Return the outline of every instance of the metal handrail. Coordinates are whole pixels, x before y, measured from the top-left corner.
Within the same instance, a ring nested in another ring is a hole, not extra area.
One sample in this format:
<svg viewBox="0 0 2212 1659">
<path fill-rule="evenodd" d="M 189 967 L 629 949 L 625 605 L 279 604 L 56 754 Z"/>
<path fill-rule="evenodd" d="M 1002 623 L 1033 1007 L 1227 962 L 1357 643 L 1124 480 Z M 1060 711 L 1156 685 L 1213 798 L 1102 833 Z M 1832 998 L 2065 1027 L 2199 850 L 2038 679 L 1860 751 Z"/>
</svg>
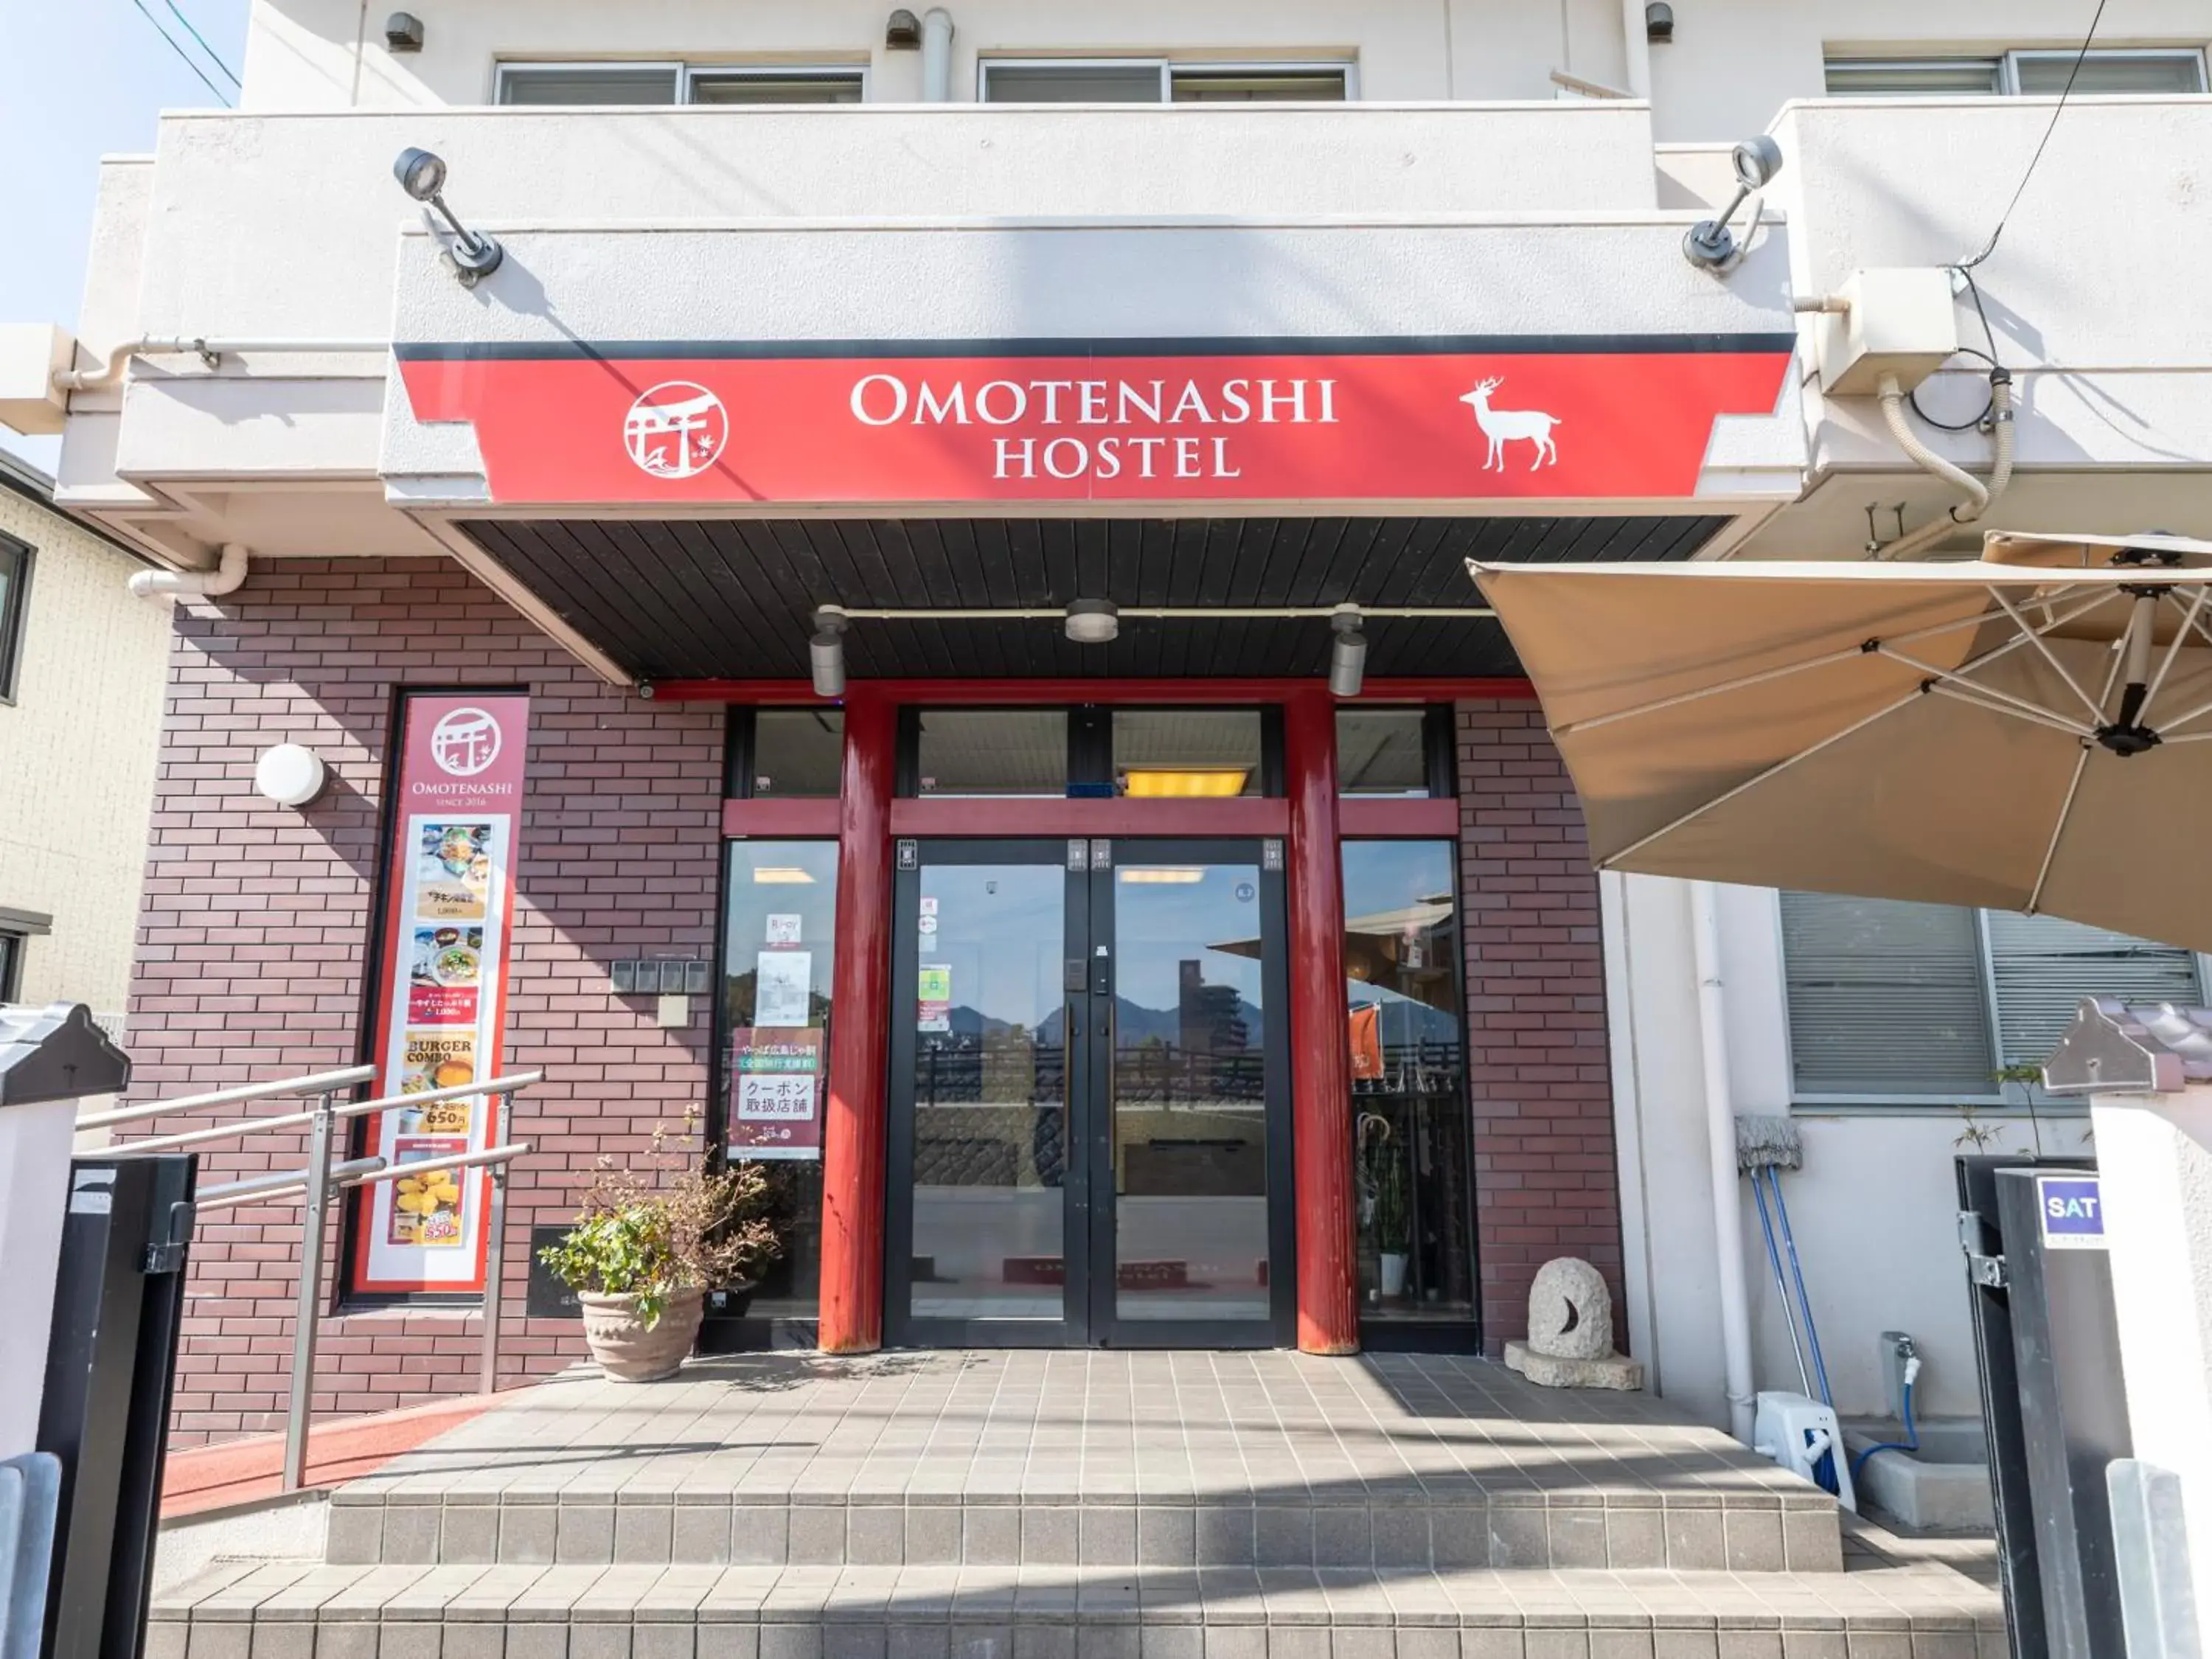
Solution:
<svg viewBox="0 0 2212 1659">
<path fill-rule="evenodd" d="M 544 1073 L 536 1072 L 507 1075 L 483 1082 L 386 1097 L 333 1107 L 337 1118 L 349 1119 L 393 1109 L 426 1105 L 477 1094 L 508 1094 L 543 1080 Z M 271 1129 L 312 1124 L 320 1108 L 302 1112 L 253 1119 L 131 1142 L 104 1149 L 110 1156 L 125 1156 L 161 1151 Z M 163 1112 L 174 1110 L 185 1103 L 173 1102 L 165 1104 Z M 359 1068 L 373 1077 L 374 1067 Z M 76 1126 L 82 1130 L 91 1121 L 86 1120 Z"/>
<path fill-rule="evenodd" d="M 336 1192 L 445 1170 L 485 1167 L 489 1176 L 481 1390 L 495 1389 L 503 1271 L 507 1180 L 510 1164 L 532 1150 L 529 1143 L 517 1143 L 396 1165 L 380 1156 L 333 1162 L 341 1121 L 472 1097 L 496 1098 L 502 1123 L 516 1091 L 543 1080 L 542 1072 L 513 1073 L 480 1082 L 338 1104 L 337 1091 L 375 1078 L 376 1067 L 362 1066 L 92 1115 L 76 1121 L 78 1130 L 106 1127 L 200 1109 L 289 1095 L 316 1093 L 320 1097 L 311 1110 L 210 1126 L 143 1139 L 108 1149 L 120 1157 L 164 1151 L 275 1129 L 305 1127 L 309 1130 L 307 1165 L 213 1186 L 196 1196 L 196 1208 L 213 1210 L 260 1200 L 299 1199 L 304 1208 L 282 1486 L 287 1493 L 304 1487 L 330 1200 Z"/>
<path fill-rule="evenodd" d="M 74 1126 L 77 1132 L 101 1128 L 157 1116 L 263 1098 L 326 1092 L 374 1079 L 376 1067 L 364 1065 L 267 1083 L 242 1085 L 198 1096 L 160 1101 L 79 1117 Z"/>
</svg>

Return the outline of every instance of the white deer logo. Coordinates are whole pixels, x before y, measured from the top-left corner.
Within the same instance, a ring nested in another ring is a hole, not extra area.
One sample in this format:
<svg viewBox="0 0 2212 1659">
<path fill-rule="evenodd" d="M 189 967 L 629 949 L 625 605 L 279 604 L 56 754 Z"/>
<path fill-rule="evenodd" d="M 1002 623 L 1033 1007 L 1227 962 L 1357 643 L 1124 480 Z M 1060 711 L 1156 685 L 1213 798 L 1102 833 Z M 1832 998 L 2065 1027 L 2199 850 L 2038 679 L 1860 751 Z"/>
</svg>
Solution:
<svg viewBox="0 0 2212 1659">
<path fill-rule="evenodd" d="M 1504 470 L 1504 448 L 1510 441 L 1531 440 L 1536 451 L 1529 470 L 1534 471 L 1547 464 L 1557 464 L 1558 452 L 1551 434 L 1553 428 L 1563 423 L 1558 417 L 1534 410 L 1493 410 L 1488 398 L 1502 384 L 1501 377 L 1484 380 L 1459 399 L 1473 406 L 1478 422 L 1489 442 L 1484 470 Z"/>
</svg>

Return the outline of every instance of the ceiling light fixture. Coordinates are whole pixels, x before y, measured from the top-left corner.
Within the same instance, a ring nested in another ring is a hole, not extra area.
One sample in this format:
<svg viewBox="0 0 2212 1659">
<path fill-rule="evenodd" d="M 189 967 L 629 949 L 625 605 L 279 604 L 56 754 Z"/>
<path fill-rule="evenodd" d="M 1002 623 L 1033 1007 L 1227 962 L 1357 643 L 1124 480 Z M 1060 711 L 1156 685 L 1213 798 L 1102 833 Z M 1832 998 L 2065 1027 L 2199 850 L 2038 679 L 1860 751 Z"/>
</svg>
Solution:
<svg viewBox="0 0 2212 1659">
<path fill-rule="evenodd" d="M 758 866 L 751 872 L 754 884 L 815 884 L 815 878 L 801 866 Z"/>
<path fill-rule="evenodd" d="M 1368 641 L 1361 629 L 1363 617 L 1358 607 L 1348 605 L 1338 607 L 1329 618 L 1334 637 L 1331 644 L 1328 683 L 1332 693 L 1339 698 L 1357 698 L 1363 686 Z"/>
<path fill-rule="evenodd" d="M 816 631 L 809 641 L 812 687 L 817 695 L 828 699 L 842 696 L 848 684 L 842 639 L 850 623 L 846 612 L 834 605 L 817 608 L 814 617 Z"/>
<path fill-rule="evenodd" d="M 1102 644 L 1112 642 L 1119 635 L 1119 610 L 1110 600 L 1079 599 L 1068 604 L 1065 612 L 1065 630 L 1067 639 L 1080 644 Z"/>
<path fill-rule="evenodd" d="M 435 210 L 453 232 L 452 239 L 443 251 L 464 286 L 471 288 L 498 268 L 503 258 L 503 247 L 495 239 L 468 231 L 458 220 L 443 200 L 442 188 L 447 178 L 447 166 L 440 156 L 423 149 L 410 148 L 403 150 L 394 163 L 393 173 L 405 192 L 412 198 Z"/>
<path fill-rule="evenodd" d="M 1206 872 L 1200 868 L 1126 866 L 1119 871 L 1119 879 L 1123 883 L 1135 884 L 1190 884 L 1202 882 Z"/>
<path fill-rule="evenodd" d="M 1123 769 L 1121 794 L 1133 799 L 1234 798 L 1243 793 L 1249 777 L 1249 768 L 1193 769 L 1134 767 Z"/>
</svg>

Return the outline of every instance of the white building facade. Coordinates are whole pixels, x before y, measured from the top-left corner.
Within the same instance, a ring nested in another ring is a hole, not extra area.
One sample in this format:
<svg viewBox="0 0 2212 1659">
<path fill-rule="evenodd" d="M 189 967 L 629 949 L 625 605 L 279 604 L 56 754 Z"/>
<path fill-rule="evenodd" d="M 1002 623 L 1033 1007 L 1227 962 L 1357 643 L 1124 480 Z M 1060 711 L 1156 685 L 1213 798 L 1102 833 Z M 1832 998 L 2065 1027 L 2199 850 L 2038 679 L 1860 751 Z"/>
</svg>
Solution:
<svg viewBox="0 0 2212 1659">
<path fill-rule="evenodd" d="M 1391 575 L 1460 550 L 1516 557 L 1954 556 L 1990 529 L 2212 534 L 2212 101 L 2201 6 L 2113 0 L 2085 55 L 2086 7 L 1743 1 L 718 6 L 483 1 L 392 18 L 333 0 L 258 0 L 240 108 L 165 117 L 156 153 L 105 165 L 87 298 L 75 340 L 9 373 L 9 419 L 64 434 L 58 497 L 163 565 L 214 577 L 212 599 L 185 602 L 181 662 L 233 677 L 202 707 L 173 703 L 226 830 L 306 847 L 325 872 L 282 895 L 283 917 L 222 921 L 272 965 L 258 1006 L 171 1022 L 156 1091 L 379 1057 L 380 907 L 393 902 L 387 772 L 404 696 L 523 684 L 533 699 L 532 766 L 583 777 L 593 763 L 641 797 L 635 823 L 535 796 L 520 834 L 653 843 L 672 822 L 753 841 L 920 843 L 995 828 L 933 805 L 917 763 L 858 830 L 850 712 L 826 817 L 720 768 L 721 728 L 678 726 L 674 709 L 790 709 L 811 703 L 800 646 L 823 605 L 852 611 L 853 684 L 1004 682 L 1004 701 L 1091 707 L 1086 669 L 1009 644 L 1073 601 L 1107 600 L 1133 621 L 1275 620 L 1159 658 L 1116 659 L 1100 704 L 1171 699 L 1144 683 L 1229 680 L 1246 704 L 1289 709 L 1276 677 L 1319 678 L 1329 611 L 1362 606 L 1389 706 L 1446 709 L 1472 1198 L 1449 1249 L 1474 1256 L 1467 1328 L 1494 1349 L 1545 1254 L 1598 1256 L 1624 1293 L 1623 1334 L 1660 1393 L 1724 1422 L 1691 896 L 1668 881 L 1607 875 L 1516 933 L 1477 919 L 1570 873 L 1490 864 L 1499 834 L 1572 842 L 1498 781 L 1552 766 L 1540 731 L 1498 751 L 1515 667 L 1470 589 Z M 1728 889 L 1720 899 L 1735 1109 L 1797 1119 L 1806 1167 L 1784 1180 L 1837 1405 L 1846 1416 L 1887 1409 L 1882 1334 L 1911 1334 L 1924 1415 L 1976 1407 L 1950 1158 L 1973 1146 L 2086 1153 L 2087 1117 L 1996 1074 L 2035 1059 L 2080 992 L 2197 1000 L 2205 966 L 2185 952 L 2014 920 Z M 725 891 L 664 939 L 651 878 L 536 853 L 519 888 L 509 1012 L 585 1039 L 524 1042 L 549 1074 L 589 1080 L 536 1139 L 588 1158 L 595 1114 L 643 1124 L 704 1091 L 717 1100 L 733 1036 L 774 1022 L 745 1000 L 692 1027 L 683 1057 L 631 1003 L 594 1048 L 610 991 L 646 958 L 717 956 L 734 985 Z M 829 1346 L 945 1334 L 920 1315 L 896 1032 L 871 1061 L 895 1081 L 881 1150 L 846 1168 L 837 1137 L 881 1135 L 884 1110 L 825 1096 L 820 1304 L 795 1297 Z M 1311 1267 L 1310 1240 L 1330 1226 L 1365 1238 L 1365 1140 L 1327 1172 L 1273 1165 L 1269 1191 L 1296 1179 L 1255 1292 L 1280 1340 L 1337 1351 L 1376 1336 L 1385 1290 L 1352 1265 Z M 1356 428 L 1359 352 L 1443 359 L 1498 383 L 1498 410 L 1581 354 L 1584 402 L 1547 404 L 1559 459 L 1455 392 L 1401 446 Z M 1184 592 L 1109 527 L 1234 523 L 1255 550 L 1243 573 Z M 1149 352 L 1247 365 L 1200 392 L 1185 428 L 1117 426 L 1176 380 L 1006 367 Z M 1174 833 L 1289 837 L 1292 915 L 1304 859 L 1362 836 L 1411 836 L 1366 805 L 1311 840 L 1297 794 L 1297 717 L 1281 827 L 1255 804 Z M 1349 1077 L 1334 1085 L 1302 1058 L 1346 1041 L 1308 1024 L 1279 1062 L 1291 1134 L 1360 1120 L 1357 1023 Z M 699 465 L 638 460 L 636 421 L 704 380 L 726 424 Z M 1267 574 L 1289 523 L 1317 541 L 1376 520 L 1424 526 L 1331 577 Z M 260 748 L 314 747 L 343 792 L 293 817 L 250 797 Z M 1915 391 L 1899 416 L 1918 447 L 1986 478 L 2008 435 L 2009 477 L 1984 508 L 1901 447 L 1869 370 L 1897 365 Z M 996 580 L 988 530 L 1041 517 L 1073 552 L 1067 580 Z M 1761 1388 L 1795 1387 L 1780 1302 L 1742 1194 Z M 1732 194 L 1738 141 L 1771 137 L 1780 167 L 1734 217 L 1734 256 L 1684 254 Z M 868 951 L 927 979 L 933 945 L 836 923 L 840 960 L 814 963 L 817 999 L 846 996 L 847 959 Z M 1229 384 L 1321 434 L 1279 455 L 1231 436 Z M 867 593 L 820 538 L 850 523 L 908 526 Z M 404 198 L 392 158 L 417 146 L 444 161 L 444 198 L 463 233 Z M 1489 982 L 1601 945 L 1601 964 L 1518 1004 Z M 1001 833 L 1083 838 L 1166 833 L 1054 809 Z M 635 471 L 575 435 L 619 380 Z M 410 1330 L 444 1340 L 436 1277 L 406 1283 Z M 515 1370 L 568 1340 L 550 1320 L 519 1320 Z M 1559 1054 L 1498 1033 L 1603 1019 Z M 2016 414 L 2009 435 L 1978 422 L 2000 368 Z M 1043 1130 L 1006 1155 L 1058 1193 Z M 1073 1245 L 1008 1246 L 1074 1282 Z M 823 402 L 804 365 L 866 361 Z M 669 879 L 727 884 L 717 843 Z M 480 282 L 459 277 L 479 233 L 504 257 Z M 1858 273 L 1911 272 L 1899 313 Z M 136 994 L 150 1011 L 177 993 L 143 959 Z M 853 1224 L 840 1206 L 892 1198 L 889 1219 Z M 1110 1178 L 1123 1203 L 1150 1178 L 1124 1158 Z M 1420 471 L 1452 433 L 1464 472 Z M 757 419 L 726 388 L 793 400 Z M 872 451 L 878 429 L 919 433 L 908 451 Z"/>
</svg>

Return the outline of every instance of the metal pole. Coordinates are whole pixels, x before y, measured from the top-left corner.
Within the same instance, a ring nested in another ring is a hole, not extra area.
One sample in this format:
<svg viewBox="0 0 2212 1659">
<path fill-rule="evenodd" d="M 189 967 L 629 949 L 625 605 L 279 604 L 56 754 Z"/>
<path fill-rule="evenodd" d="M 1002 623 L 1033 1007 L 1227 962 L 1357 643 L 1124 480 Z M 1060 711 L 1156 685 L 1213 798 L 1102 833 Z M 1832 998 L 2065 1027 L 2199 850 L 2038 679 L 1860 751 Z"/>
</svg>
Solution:
<svg viewBox="0 0 2212 1659">
<path fill-rule="evenodd" d="M 282 1490 L 295 1492 L 305 1486 L 313 1382 L 313 1364 L 320 1300 L 320 1279 L 330 1188 L 329 1175 L 336 1121 L 331 1092 L 320 1096 L 311 1130 L 303 1212 L 303 1224 Z"/>
<path fill-rule="evenodd" d="M 507 1163 L 502 1162 L 490 1166 L 487 1218 L 487 1254 L 483 1312 L 480 1392 L 489 1395 L 495 1390 L 501 1319 Z M 502 1096 L 499 1121 L 503 1126 L 512 1101 Z"/>
</svg>

